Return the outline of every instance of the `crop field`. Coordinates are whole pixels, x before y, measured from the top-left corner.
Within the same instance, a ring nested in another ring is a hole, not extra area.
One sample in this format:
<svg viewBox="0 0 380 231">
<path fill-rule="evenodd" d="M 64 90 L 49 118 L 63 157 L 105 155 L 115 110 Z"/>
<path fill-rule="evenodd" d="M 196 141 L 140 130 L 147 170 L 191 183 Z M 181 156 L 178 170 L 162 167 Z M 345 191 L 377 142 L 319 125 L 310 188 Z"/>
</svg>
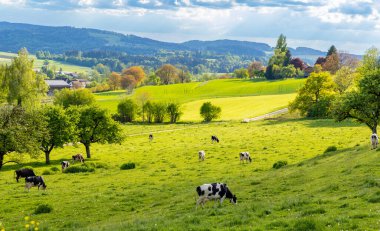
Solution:
<svg viewBox="0 0 380 231">
<path fill-rule="evenodd" d="M 86 67 L 79 66 L 51 60 L 49 60 L 50 65 L 54 65 L 55 66 L 57 71 L 59 71 L 61 67 L 63 71 L 70 72 L 85 73 L 91 70 L 90 68 Z M 17 54 L 5 52 L 0 52 L 0 64 L 5 63 L 11 64 L 11 59 L 12 59 L 17 56 Z M 44 60 L 40 59 L 37 59 L 34 55 L 30 55 L 30 57 L 34 59 L 34 68 L 40 69 L 42 67 Z"/>
<path fill-rule="evenodd" d="M 380 215 L 380 153 L 369 148 L 369 129 L 350 122 L 336 123 L 330 120 L 307 120 L 284 116 L 279 118 L 249 123 L 228 122 L 204 123 L 189 123 L 170 125 L 122 125 L 127 139 L 121 144 L 106 145 L 96 144 L 91 146 L 93 159 L 86 159 L 86 165 L 95 166 L 95 172 L 71 174 L 53 170 L 60 167 L 60 160 L 69 160 L 72 155 L 85 152 L 83 145 L 55 149 L 51 155 L 53 164 L 49 166 L 44 165 L 42 157 L 37 160 L 24 160 L 24 166 L 32 166 L 38 175 L 44 174 L 48 190 L 44 191 L 33 188 L 28 192 L 24 190 L 24 183 L 16 183 L 13 173 L 22 166 L 6 164 L 0 173 L 1 200 L 0 221 L 7 230 L 22 230 L 25 224 L 24 216 L 40 223 L 40 230 L 325 230 L 378 230 Z M 227 199 L 221 206 L 211 201 L 206 203 L 205 208 L 195 208 L 196 193 L 195 189 L 199 184 L 224 181 L 238 198 L 238 205 L 231 205 Z M 238 156 L 240 151 L 249 151 L 253 159 L 252 163 L 240 163 Z M 48 204 L 52 209 L 49 213 L 35 214 L 35 208 L 41 204 Z M 287 161 L 288 165 L 279 169 L 272 169 L 273 164 L 281 160 Z M 120 170 L 121 164 L 135 162 L 136 169 Z M 206 159 L 202 162 L 198 161 L 198 150 L 206 150 Z M 212 134 L 217 135 L 221 142 L 212 144 L 210 138 Z M 323 153 L 330 146 L 335 146 L 337 151 Z M 154 140 L 149 142 L 148 133 L 154 133 Z"/>
</svg>

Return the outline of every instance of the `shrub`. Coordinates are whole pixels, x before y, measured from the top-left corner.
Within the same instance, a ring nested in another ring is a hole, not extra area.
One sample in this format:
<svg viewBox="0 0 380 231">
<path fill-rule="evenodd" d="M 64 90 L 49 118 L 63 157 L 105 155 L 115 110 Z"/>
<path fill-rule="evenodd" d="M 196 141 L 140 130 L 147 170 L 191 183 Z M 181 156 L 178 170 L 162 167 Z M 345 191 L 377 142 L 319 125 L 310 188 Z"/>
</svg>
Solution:
<svg viewBox="0 0 380 231">
<path fill-rule="evenodd" d="M 167 107 L 167 113 L 169 114 L 170 118 L 170 123 L 175 123 L 179 120 L 180 116 L 184 113 L 182 113 L 180 104 L 176 103 L 169 103 Z"/>
<path fill-rule="evenodd" d="M 64 172 L 65 173 L 71 173 L 88 172 L 94 172 L 95 170 L 94 168 L 84 164 L 80 166 L 71 166 L 65 169 Z"/>
<path fill-rule="evenodd" d="M 152 123 L 153 121 L 153 114 L 154 116 L 153 108 L 153 104 L 149 101 L 147 101 L 143 106 L 142 110 L 144 111 L 146 118 L 146 119 L 148 123 Z"/>
<path fill-rule="evenodd" d="M 220 117 L 221 112 L 221 108 L 217 106 L 212 105 L 211 102 L 204 102 L 200 109 L 200 113 L 202 117 L 203 117 L 205 122 L 209 122 Z"/>
<path fill-rule="evenodd" d="M 34 213 L 36 214 L 49 213 L 53 210 L 52 206 L 48 204 L 41 204 L 36 207 L 38 208 L 36 208 Z"/>
<path fill-rule="evenodd" d="M 118 113 L 116 117 L 120 122 L 132 122 L 134 121 L 138 111 L 138 106 L 133 100 L 129 99 L 124 99 L 117 105 Z"/>
<path fill-rule="evenodd" d="M 86 165 L 87 167 L 91 167 L 97 169 L 103 168 L 104 169 L 108 169 L 108 165 L 104 163 L 100 162 L 89 162 L 88 164 L 88 162 L 83 165 Z"/>
<path fill-rule="evenodd" d="M 164 122 L 164 121 L 166 114 L 166 108 L 167 108 L 165 103 L 159 102 L 154 102 L 156 103 L 152 103 L 153 116 L 155 124 L 156 123 L 160 123 Z"/>
<path fill-rule="evenodd" d="M 337 147 L 335 146 L 330 146 L 323 152 L 325 153 L 337 151 Z"/>
<path fill-rule="evenodd" d="M 60 169 L 58 167 L 54 166 L 55 167 L 51 167 L 50 170 L 54 172 L 60 171 Z"/>
<path fill-rule="evenodd" d="M 130 163 L 126 163 L 122 165 L 121 165 L 120 169 L 123 170 L 134 169 L 135 167 L 135 163 L 131 162 Z"/>
<path fill-rule="evenodd" d="M 277 161 L 277 162 L 273 164 L 273 168 L 278 169 L 283 167 L 287 165 L 287 161 L 281 160 L 279 161 Z"/>
</svg>

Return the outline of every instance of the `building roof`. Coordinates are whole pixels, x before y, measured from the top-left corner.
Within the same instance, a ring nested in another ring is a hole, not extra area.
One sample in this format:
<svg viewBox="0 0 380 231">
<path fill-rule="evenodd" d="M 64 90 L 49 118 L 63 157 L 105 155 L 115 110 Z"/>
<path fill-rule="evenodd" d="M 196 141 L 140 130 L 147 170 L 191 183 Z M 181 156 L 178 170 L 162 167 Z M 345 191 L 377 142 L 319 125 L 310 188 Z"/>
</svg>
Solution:
<svg viewBox="0 0 380 231">
<path fill-rule="evenodd" d="M 63 80 L 45 80 L 45 81 L 49 86 L 50 87 L 68 87 L 69 89 L 70 85 L 68 83 Z"/>
</svg>

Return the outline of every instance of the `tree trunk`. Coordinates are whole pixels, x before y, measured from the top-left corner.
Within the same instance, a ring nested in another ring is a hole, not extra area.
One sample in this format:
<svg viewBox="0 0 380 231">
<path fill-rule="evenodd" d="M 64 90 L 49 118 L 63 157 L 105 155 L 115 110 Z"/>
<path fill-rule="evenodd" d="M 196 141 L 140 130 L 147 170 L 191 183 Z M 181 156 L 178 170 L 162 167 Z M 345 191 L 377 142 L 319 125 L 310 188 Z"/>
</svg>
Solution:
<svg viewBox="0 0 380 231">
<path fill-rule="evenodd" d="M 375 123 L 373 129 L 372 127 L 372 132 L 377 134 L 377 123 Z"/>
<path fill-rule="evenodd" d="M 45 151 L 45 154 L 46 164 L 50 164 L 50 151 Z"/>
<path fill-rule="evenodd" d="M 90 144 L 84 144 L 86 148 L 86 150 L 87 158 L 91 158 L 90 149 Z"/>
<path fill-rule="evenodd" d="M 23 99 L 19 98 L 17 100 L 17 106 L 21 106 L 22 102 L 22 100 Z"/>
<path fill-rule="evenodd" d="M 2 169 L 3 163 L 4 154 L 2 153 L 0 153 L 0 171 Z"/>
</svg>

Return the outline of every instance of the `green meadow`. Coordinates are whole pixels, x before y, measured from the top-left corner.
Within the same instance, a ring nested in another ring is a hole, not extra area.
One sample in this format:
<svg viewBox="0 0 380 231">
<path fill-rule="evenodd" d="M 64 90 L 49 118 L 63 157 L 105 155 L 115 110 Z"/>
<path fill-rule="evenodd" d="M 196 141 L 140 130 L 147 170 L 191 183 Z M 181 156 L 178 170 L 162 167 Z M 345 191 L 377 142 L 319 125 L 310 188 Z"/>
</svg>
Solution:
<svg viewBox="0 0 380 231">
<path fill-rule="evenodd" d="M 230 122 L 177 124 L 173 125 L 122 125 L 127 139 L 121 144 L 107 145 L 96 144 L 91 146 L 94 159 L 86 159 L 87 164 L 96 167 L 94 172 L 70 174 L 52 170 L 59 167 L 60 160 L 69 160 L 73 154 L 84 153 L 84 146 L 69 146 L 52 152 L 52 165 L 44 166 L 42 157 L 37 160 L 25 160 L 24 166 L 32 166 L 38 175 L 43 174 L 47 185 L 46 192 L 33 188 L 28 192 L 24 190 L 24 183 L 16 183 L 13 173 L 22 166 L 6 164 L 0 174 L 2 205 L 0 209 L 0 220 L 7 230 L 23 230 L 25 216 L 30 216 L 31 220 L 40 222 L 40 230 L 375 230 L 379 229 L 380 209 L 380 152 L 370 150 L 368 137 L 370 133 L 368 128 L 349 122 L 338 124 L 330 120 L 306 120 L 286 116 L 275 119 L 248 123 Z M 221 206 L 211 201 L 206 203 L 205 208 L 195 208 L 196 193 L 195 189 L 199 184 L 224 181 L 238 198 L 238 205 L 231 205 L 227 199 Z M 238 157 L 240 151 L 249 151 L 253 159 L 252 163 L 241 164 Z M 49 213 L 35 214 L 35 208 L 41 204 L 48 204 L 53 210 Z M 136 164 L 136 169 L 120 170 L 121 164 L 131 162 Z M 287 161 L 288 165 L 279 169 L 272 169 L 273 164 L 281 160 Z M 198 150 L 206 150 L 205 162 L 198 161 Z M 210 138 L 213 133 L 219 136 L 221 142 L 212 144 Z M 337 151 L 324 153 L 329 146 L 335 146 Z M 149 142 L 148 133 L 154 133 L 154 140 Z"/>
<path fill-rule="evenodd" d="M 61 67 L 63 71 L 70 72 L 84 73 L 88 72 L 92 69 L 91 68 L 74 65 L 62 62 L 55 61 L 53 60 L 49 60 L 49 64 L 56 67 L 56 70 L 59 71 Z M 12 59 L 18 55 L 14 53 L 2 52 L 0 52 L 0 64 L 5 63 L 10 64 Z M 34 55 L 30 55 L 30 57 L 34 59 L 34 68 L 39 69 L 43 66 L 43 64 L 44 60 L 40 59 L 37 59 Z"/>
</svg>

